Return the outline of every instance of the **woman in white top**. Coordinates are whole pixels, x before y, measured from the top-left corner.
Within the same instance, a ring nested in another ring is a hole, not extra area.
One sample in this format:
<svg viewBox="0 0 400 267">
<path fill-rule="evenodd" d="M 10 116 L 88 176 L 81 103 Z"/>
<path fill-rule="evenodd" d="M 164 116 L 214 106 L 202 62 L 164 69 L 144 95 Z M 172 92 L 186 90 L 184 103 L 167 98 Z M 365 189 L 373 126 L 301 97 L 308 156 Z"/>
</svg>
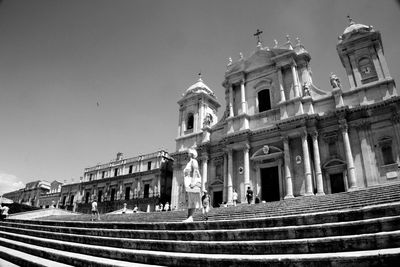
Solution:
<svg viewBox="0 0 400 267">
<path fill-rule="evenodd" d="M 234 207 L 235 206 L 237 205 L 238 194 L 234 188 L 233 190 L 232 199 Z"/>
<path fill-rule="evenodd" d="M 184 169 L 184 187 L 186 191 L 188 203 L 188 218 L 183 222 L 193 222 L 193 215 L 196 209 L 199 209 L 201 206 L 201 178 L 198 163 L 196 159 L 197 157 L 197 151 L 192 148 L 188 150 L 189 160 L 187 164 Z"/>
</svg>

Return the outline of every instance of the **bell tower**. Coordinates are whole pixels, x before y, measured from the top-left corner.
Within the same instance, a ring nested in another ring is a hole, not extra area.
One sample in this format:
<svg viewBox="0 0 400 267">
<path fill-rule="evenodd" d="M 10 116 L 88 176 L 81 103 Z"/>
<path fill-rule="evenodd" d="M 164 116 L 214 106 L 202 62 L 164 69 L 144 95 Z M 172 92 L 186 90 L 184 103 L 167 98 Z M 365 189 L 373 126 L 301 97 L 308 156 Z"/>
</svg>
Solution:
<svg viewBox="0 0 400 267">
<path fill-rule="evenodd" d="M 368 26 L 356 23 L 348 16 L 349 21 L 349 25 L 339 37 L 339 41 L 337 45 L 337 50 L 342 63 L 346 71 L 350 86 L 350 90 L 372 83 L 381 81 L 390 82 L 394 88 L 394 82 L 390 75 L 384 54 L 380 32 L 374 29 L 373 26 Z"/>
<path fill-rule="evenodd" d="M 199 78 L 197 82 L 188 88 L 185 93 L 183 93 L 182 98 L 178 101 L 179 107 L 178 135 L 176 139 L 176 151 L 184 151 L 192 147 L 196 147 L 203 142 L 203 129 L 212 127 L 217 121 L 217 111 L 220 106 L 213 91 L 204 83 L 199 73 Z"/>
</svg>

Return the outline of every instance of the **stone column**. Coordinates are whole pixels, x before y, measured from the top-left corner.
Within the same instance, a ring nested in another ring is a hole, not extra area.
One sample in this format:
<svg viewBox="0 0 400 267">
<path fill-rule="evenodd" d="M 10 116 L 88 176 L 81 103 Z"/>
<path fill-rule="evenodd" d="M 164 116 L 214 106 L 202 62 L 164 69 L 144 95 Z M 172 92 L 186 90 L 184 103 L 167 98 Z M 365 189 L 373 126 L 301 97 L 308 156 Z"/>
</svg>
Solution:
<svg viewBox="0 0 400 267">
<path fill-rule="evenodd" d="M 372 136 L 371 138 L 369 134 L 370 130 L 370 122 L 367 118 L 362 120 L 358 121 L 358 123 L 353 126 L 356 127 L 360 142 L 361 146 L 361 154 L 363 162 L 365 172 L 364 176 L 366 177 L 367 186 L 379 184 L 379 175 L 375 171 L 376 166 L 374 149 L 373 147 L 374 141 Z"/>
<path fill-rule="evenodd" d="M 246 200 L 246 193 L 247 189 L 250 185 L 250 165 L 249 152 L 250 146 L 247 144 L 246 144 L 243 150 L 244 156 L 244 192 L 242 192 L 242 196 L 241 201 L 244 203 Z"/>
<path fill-rule="evenodd" d="M 379 60 L 381 63 L 382 68 L 385 78 L 391 78 L 391 77 L 388 66 L 386 62 L 385 56 L 384 56 L 383 52 L 382 47 L 376 47 L 376 49 L 378 56 Z"/>
<path fill-rule="evenodd" d="M 348 170 L 348 181 L 349 191 L 357 189 L 357 188 L 354 163 L 353 157 L 352 155 L 350 142 L 348 134 L 348 127 L 347 123 L 345 119 L 340 119 L 339 122 L 339 126 L 342 133 L 343 140 L 344 144 L 346 159 Z"/>
<path fill-rule="evenodd" d="M 309 154 L 307 136 L 307 132 L 304 131 L 301 135 L 302 143 L 303 155 L 303 159 L 305 171 L 305 195 L 307 196 L 311 195 L 314 195 L 313 192 L 312 180 L 311 171 L 310 159 Z"/>
<path fill-rule="evenodd" d="M 208 156 L 206 153 L 202 158 L 202 177 L 201 175 L 202 180 L 201 189 L 203 193 L 204 189 L 208 190 L 205 188 L 205 186 L 207 182 L 207 176 L 208 160 Z"/>
<path fill-rule="evenodd" d="M 282 68 L 280 67 L 278 70 L 278 77 L 280 92 L 280 102 L 285 102 L 286 100 L 284 89 L 283 82 L 282 72 Z"/>
<path fill-rule="evenodd" d="M 356 61 L 355 60 L 354 55 L 350 55 L 350 60 L 353 72 L 355 79 L 355 86 L 360 86 L 361 84 L 361 82 L 362 78 L 360 73 L 357 67 Z"/>
<path fill-rule="evenodd" d="M 286 192 L 286 196 L 283 198 L 285 199 L 289 198 L 293 198 L 293 189 L 291 173 L 290 151 L 289 146 L 289 140 L 287 136 L 284 136 L 283 138 L 284 150 L 284 157 L 285 164 L 284 166 L 285 170 Z"/>
<path fill-rule="evenodd" d="M 325 195 L 324 193 L 323 184 L 323 180 L 321 168 L 320 163 L 320 157 L 318 139 L 318 133 L 317 131 L 313 131 L 311 135 L 312 136 L 313 144 L 313 148 L 314 158 L 316 177 L 317 191 L 316 195 Z"/>
<path fill-rule="evenodd" d="M 295 97 L 299 97 L 300 95 L 299 88 L 298 77 L 295 63 L 292 63 L 291 66 L 292 75 L 294 88 Z"/>
<path fill-rule="evenodd" d="M 224 156 L 224 163 L 223 168 L 224 178 L 223 197 L 224 201 L 228 202 L 227 201 L 227 193 L 228 175 L 228 156 L 226 153 Z"/>
<path fill-rule="evenodd" d="M 182 112 L 180 109 L 179 113 L 179 117 L 178 132 L 178 137 L 182 135 L 183 135 L 182 130 L 182 123 L 183 125 L 182 120 Z"/>
<path fill-rule="evenodd" d="M 229 87 L 229 117 L 233 117 L 234 116 L 233 107 L 233 85 L 230 84 Z"/>
<path fill-rule="evenodd" d="M 384 78 L 384 74 L 383 74 L 379 60 L 376 53 L 375 54 L 375 49 L 372 45 L 370 48 L 369 46 L 369 51 L 371 55 L 372 61 L 376 72 L 379 80 L 383 79 Z"/>
<path fill-rule="evenodd" d="M 398 113 L 395 109 L 392 114 L 392 118 L 391 118 L 393 125 L 393 126 L 395 130 L 395 134 L 397 145 L 400 146 L 400 113 Z M 400 152 L 399 147 L 398 149 L 397 148 L 399 154 Z"/>
<path fill-rule="evenodd" d="M 343 56 L 345 63 L 346 61 L 345 65 L 347 66 L 346 69 L 347 74 L 351 90 L 352 88 L 353 90 L 356 86 L 355 81 L 353 75 L 353 69 L 351 67 L 351 63 L 347 54 L 344 58 Z"/>
<path fill-rule="evenodd" d="M 231 203 L 232 202 L 233 188 L 233 151 L 232 149 L 228 149 L 228 168 L 227 187 L 227 203 Z"/>
<path fill-rule="evenodd" d="M 241 102 L 242 114 L 247 114 L 247 103 L 245 95 L 245 82 L 243 79 L 241 82 Z"/>
</svg>

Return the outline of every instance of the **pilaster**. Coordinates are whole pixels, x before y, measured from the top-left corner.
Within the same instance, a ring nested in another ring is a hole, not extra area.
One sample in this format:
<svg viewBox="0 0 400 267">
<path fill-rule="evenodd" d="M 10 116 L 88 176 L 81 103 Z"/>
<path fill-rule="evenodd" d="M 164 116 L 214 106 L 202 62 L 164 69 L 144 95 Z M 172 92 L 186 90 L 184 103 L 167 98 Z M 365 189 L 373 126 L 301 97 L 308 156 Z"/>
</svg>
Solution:
<svg viewBox="0 0 400 267">
<path fill-rule="evenodd" d="M 307 136 L 307 131 L 306 133 L 305 131 L 301 133 L 302 145 L 304 162 L 305 174 L 305 195 L 307 196 L 314 195 L 313 190 L 312 182 L 311 169 L 309 154 Z"/>
<path fill-rule="evenodd" d="M 357 188 L 354 163 L 353 157 L 352 155 L 350 142 L 348 134 L 348 127 L 346 119 L 339 119 L 339 127 L 342 134 L 344 144 L 346 160 L 348 169 L 348 179 L 349 191 L 356 190 Z"/>
<path fill-rule="evenodd" d="M 290 151 L 289 146 L 289 140 L 288 136 L 284 136 L 283 138 L 284 152 L 284 158 L 285 178 L 286 184 L 285 182 L 286 188 L 286 194 L 284 198 L 285 199 L 289 198 L 293 198 L 293 189 L 291 173 Z"/>
<path fill-rule="evenodd" d="M 316 195 L 325 195 L 323 185 L 322 170 L 321 172 L 320 157 L 319 148 L 318 137 L 318 133 L 316 130 L 311 133 L 311 135 L 313 143 L 313 149 L 314 159 L 315 169 L 316 179 L 317 191 Z"/>
</svg>

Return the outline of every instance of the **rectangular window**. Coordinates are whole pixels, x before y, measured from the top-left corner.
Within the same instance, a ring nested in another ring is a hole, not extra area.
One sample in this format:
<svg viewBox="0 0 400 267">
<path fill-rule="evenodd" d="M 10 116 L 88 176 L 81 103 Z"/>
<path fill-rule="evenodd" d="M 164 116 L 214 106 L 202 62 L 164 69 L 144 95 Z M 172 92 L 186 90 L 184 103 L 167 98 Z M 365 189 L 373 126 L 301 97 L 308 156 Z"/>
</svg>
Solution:
<svg viewBox="0 0 400 267">
<path fill-rule="evenodd" d="M 93 174 L 90 174 L 89 177 L 89 181 L 92 181 L 93 177 Z"/>
<path fill-rule="evenodd" d="M 151 161 L 147 163 L 147 170 L 151 170 Z"/>
<path fill-rule="evenodd" d="M 129 200 L 130 198 L 130 190 L 131 192 L 130 187 L 126 187 L 125 194 L 125 200 Z"/>
<path fill-rule="evenodd" d="M 259 92 L 258 91 L 258 96 L 259 112 L 261 112 L 266 111 L 271 109 L 270 93 L 268 89 L 266 89 Z"/>
<path fill-rule="evenodd" d="M 115 188 L 112 188 L 111 191 L 110 201 L 114 201 L 115 199 L 115 190 L 116 192 Z"/>
<path fill-rule="evenodd" d="M 386 144 L 381 147 L 381 148 L 384 164 L 385 165 L 387 165 L 395 163 L 394 159 L 393 158 L 392 148 L 391 145 L 387 144 Z"/>
<path fill-rule="evenodd" d="M 144 187 L 144 198 L 148 198 L 149 196 L 149 191 L 150 185 L 149 184 L 145 184 Z"/>
<path fill-rule="evenodd" d="M 215 174 L 216 178 L 218 178 L 222 177 L 222 166 L 223 165 L 220 164 L 216 165 L 216 176 Z"/>
<path fill-rule="evenodd" d="M 90 197 L 90 192 L 86 192 L 85 201 L 85 203 L 89 203 Z"/>
<path fill-rule="evenodd" d="M 102 178 L 105 178 L 106 172 L 104 171 L 102 171 Z"/>
<path fill-rule="evenodd" d="M 133 165 L 130 165 L 129 168 L 129 174 L 131 174 L 133 170 Z"/>
<path fill-rule="evenodd" d="M 98 193 L 98 200 L 96 200 L 100 203 L 102 199 L 102 190 L 99 190 Z"/>
<path fill-rule="evenodd" d="M 114 177 L 118 176 L 118 168 L 115 168 L 114 171 Z"/>
</svg>

